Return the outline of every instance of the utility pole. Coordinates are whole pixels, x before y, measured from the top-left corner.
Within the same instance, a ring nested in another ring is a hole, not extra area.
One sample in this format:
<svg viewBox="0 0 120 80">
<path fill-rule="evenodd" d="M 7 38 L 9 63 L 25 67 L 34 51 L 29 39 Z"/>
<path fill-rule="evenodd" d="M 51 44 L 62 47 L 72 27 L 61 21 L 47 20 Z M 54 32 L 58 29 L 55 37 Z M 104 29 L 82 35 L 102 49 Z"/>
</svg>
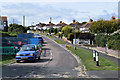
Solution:
<svg viewBox="0 0 120 80">
<path fill-rule="evenodd" d="M 76 31 L 75 33 L 76 27 L 76 22 L 75 24 L 75 28 L 74 33 L 74 37 L 75 41 L 74 39 L 75 43 L 74 50 L 76 50 Z"/>
<path fill-rule="evenodd" d="M 52 18 L 50 16 L 50 24 L 49 22 L 50 26 L 50 36 L 51 34 L 51 28 L 52 28 L 51 24 Z"/>
</svg>

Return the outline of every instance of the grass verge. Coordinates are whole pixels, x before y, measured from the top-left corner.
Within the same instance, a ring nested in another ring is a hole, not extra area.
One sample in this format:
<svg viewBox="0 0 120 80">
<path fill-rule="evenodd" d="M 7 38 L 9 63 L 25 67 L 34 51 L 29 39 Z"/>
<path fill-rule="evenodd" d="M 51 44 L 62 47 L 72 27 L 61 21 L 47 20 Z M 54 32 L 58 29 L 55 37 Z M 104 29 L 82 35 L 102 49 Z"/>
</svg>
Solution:
<svg viewBox="0 0 120 80">
<path fill-rule="evenodd" d="M 0 61 L 0 65 L 4 65 L 8 63 L 10 63 L 16 61 L 15 56 L 2 56 L 2 60 Z"/>
<path fill-rule="evenodd" d="M 50 38 L 56 38 L 52 35 L 53 36 L 48 35 L 46 36 Z"/>
<path fill-rule="evenodd" d="M 38 33 L 41 35 L 46 35 L 43 33 Z"/>
<path fill-rule="evenodd" d="M 58 39 L 53 40 L 60 44 L 65 44 L 67 43 L 59 39 Z"/>
<path fill-rule="evenodd" d="M 113 62 L 103 57 L 99 56 L 99 62 L 100 66 L 96 66 L 96 62 L 94 61 L 93 60 L 92 53 L 86 50 L 81 48 L 77 48 L 77 50 L 74 50 L 74 47 L 72 46 L 68 49 L 70 50 L 79 57 L 82 61 L 82 62 L 85 66 L 88 71 L 92 71 L 96 70 L 94 71 L 99 70 L 118 70 L 118 65 L 117 65 Z"/>
</svg>

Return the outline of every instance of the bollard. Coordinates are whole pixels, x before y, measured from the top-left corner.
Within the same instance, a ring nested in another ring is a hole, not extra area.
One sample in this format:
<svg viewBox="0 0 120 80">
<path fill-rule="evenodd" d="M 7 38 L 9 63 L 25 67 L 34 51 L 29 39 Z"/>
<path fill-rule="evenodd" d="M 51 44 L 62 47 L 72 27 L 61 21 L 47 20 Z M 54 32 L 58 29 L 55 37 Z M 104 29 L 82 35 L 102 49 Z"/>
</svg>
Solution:
<svg viewBox="0 0 120 80">
<path fill-rule="evenodd" d="M 96 66 L 99 66 L 99 58 L 98 60 L 99 56 L 99 54 L 96 50 Z"/>
<path fill-rule="evenodd" d="M 94 61 L 96 61 L 95 54 L 95 52 L 97 51 L 93 50 L 93 57 Z"/>
</svg>

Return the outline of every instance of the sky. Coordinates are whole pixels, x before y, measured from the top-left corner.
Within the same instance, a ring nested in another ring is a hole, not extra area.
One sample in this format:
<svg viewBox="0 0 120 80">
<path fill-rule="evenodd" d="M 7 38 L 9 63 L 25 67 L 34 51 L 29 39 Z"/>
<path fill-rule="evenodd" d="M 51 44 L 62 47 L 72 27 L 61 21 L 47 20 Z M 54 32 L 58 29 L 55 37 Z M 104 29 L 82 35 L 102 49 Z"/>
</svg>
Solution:
<svg viewBox="0 0 120 80">
<path fill-rule="evenodd" d="M 72 22 L 73 19 L 75 19 L 76 21 L 83 22 L 85 21 L 88 22 L 90 17 L 92 19 L 95 21 L 101 19 L 101 18 L 106 20 L 110 20 L 111 17 L 114 16 L 117 18 L 118 18 L 118 1 L 116 0 L 110 0 L 105 2 L 105 0 L 98 1 L 92 0 L 91 2 L 86 0 L 82 1 L 78 0 L 71 0 L 67 1 L 63 0 L 59 1 L 60 0 L 42 1 L 44 0 L 38 1 L 39 0 L 34 1 L 34 0 L 25 1 L 19 0 L 21 1 L 9 0 L 3 0 L 5 1 L 1 1 L 0 6 L 0 15 L 3 16 L 7 16 L 8 20 L 8 24 L 13 23 L 13 18 L 14 20 L 14 22 L 18 24 L 22 24 L 22 17 L 25 16 L 26 20 L 26 26 L 39 23 L 40 22 L 48 24 L 50 20 L 50 16 L 52 18 L 52 22 L 56 24 L 62 21 L 68 24 Z"/>
</svg>

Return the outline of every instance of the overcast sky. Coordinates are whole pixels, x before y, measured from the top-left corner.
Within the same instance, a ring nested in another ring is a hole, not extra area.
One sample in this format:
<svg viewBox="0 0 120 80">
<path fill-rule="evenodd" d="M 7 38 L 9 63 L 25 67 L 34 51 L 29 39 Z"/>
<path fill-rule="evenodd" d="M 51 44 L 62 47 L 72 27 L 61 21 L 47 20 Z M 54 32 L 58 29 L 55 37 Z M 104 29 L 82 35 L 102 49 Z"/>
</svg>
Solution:
<svg viewBox="0 0 120 80">
<path fill-rule="evenodd" d="M 49 18 L 52 17 L 52 22 L 55 23 L 60 23 L 58 22 L 62 21 L 66 23 L 71 23 L 73 19 L 74 19 L 80 22 L 87 21 L 88 23 L 89 19 L 89 15 L 93 20 L 97 20 L 101 18 L 108 20 L 110 20 L 111 17 L 114 16 L 117 18 L 118 16 L 118 1 L 116 0 L 111 0 L 104 2 L 106 0 L 101 1 L 97 1 L 93 0 L 90 2 L 89 2 L 86 0 L 84 2 L 81 0 L 69 0 L 69 2 L 64 0 L 60 1 L 51 0 L 51 2 L 47 1 L 43 1 L 43 0 L 40 1 L 36 0 L 35 2 L 33 1 L 22 1 L 22 0 L 18 2 L 19 1 L 11 0 L 3 0 L 5 1 L 1 1 L 0 6 L 0 14 L 3 16 L 7 16 L 8 18 L 8 22 L 11 23 L 12 23 L 14 18 L 15 23 L 22 24 L 22 17 L 23 15 L 26 16 L 26 26 L 31 25 L 33 21 L 36 24 L 40 22 L 47 23 L 49 22 Z"/>
</svg>

